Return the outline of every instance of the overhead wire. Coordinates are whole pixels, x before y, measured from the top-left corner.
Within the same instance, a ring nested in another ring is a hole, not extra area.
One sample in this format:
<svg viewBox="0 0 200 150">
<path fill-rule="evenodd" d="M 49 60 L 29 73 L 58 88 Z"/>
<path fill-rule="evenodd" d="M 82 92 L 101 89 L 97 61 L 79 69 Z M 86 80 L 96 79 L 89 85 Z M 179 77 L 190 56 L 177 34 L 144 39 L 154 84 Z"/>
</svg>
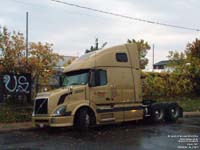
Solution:
<svg viewBox="0 0 200 150">
<path fill-rule="evenodd" d="M 13 2 L 18 3 L 22 5 L 26 5 L 33 6 L 35 4 L 31 3 L 25 2 L 17 0 L 10 0 Z"/>
<path fill-rule="evenodd" d="M 130 16 L 125 15 L 111 12 L 106 11 L 94 8 L 89 7 L 76 4 L 70 3 L 65 1 L 55 0 L 50 0 L 57 3 L 65 4 L 66 5 L 75 7 L 88 10 L 96 12 L 105 14 L 110 15 L 117 17 L 126 18 L 126 19 L 138 21 L 147 23 L 152 24 L 168 27 L 181 29 L 194 31 L 199 32 L 200 30 L 200 29 L 196 28 L 189 27 L 183 26 L 182 26 L 171 24 L 160 22 L 149 20 L 144 19 Z M 17 0 L 12 0 L 12 1 L 26 5 L 32 5 L 32 4 L 24 2 Z"/>
<path fill-rule="evenodd" d="M 106 11 L 94 8 L 89 7 L 76 4 L 70 3 L 64 1 L 56 0 L 50 0 L 57 3 L 65 4 L 66 5 L 75 7 L 88 10 L 96 12 L 105 14 L 110 15 L 117 17 L 125 18 L 127 19 L 134 20 L 147 23 L 151 24 L 155 24 L 157 25 L 169 27 L 182 29 L 186 30 L 190 30 L 198 32 L 200 31 L 200 29 L 196 28 L 194 28 L 182 26 L 170 24 L 159 22 L 143 19 L 130 16 L 120 14 Z"/>
</svg>

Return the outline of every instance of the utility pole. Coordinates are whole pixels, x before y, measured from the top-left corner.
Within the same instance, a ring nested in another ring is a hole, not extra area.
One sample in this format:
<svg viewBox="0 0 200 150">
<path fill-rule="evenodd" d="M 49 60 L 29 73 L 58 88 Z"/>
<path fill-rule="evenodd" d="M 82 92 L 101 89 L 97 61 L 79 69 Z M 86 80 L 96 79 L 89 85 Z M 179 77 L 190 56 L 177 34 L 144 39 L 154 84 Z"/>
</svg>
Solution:
<svg viewBox="0 0 200 150">
<path fill-rule="evenodd" d="M 28 57 L 29 53 L 28 48 L 28 12 L 26 12 L 26 60 L 27 68 L 26 66 L 27 72 L 28 74 Z M 30 93 L 26 95 L 27 101 L 29 103 L 31 103 L 32 99 L 31 101 L 31 91 Z"/>
<path fill-rule="evenodd" d="M 3 76 L 4 75 L 0 74 L 0 103 L 3 103 L 4 101 L 3 88 Z"/>
<path fill-rule="evenodd" d="M 152 70 L 154 73 L 154 43 L 152 46 L 152 64 L 153 70 Z"/>
<path fill-rule="evenodd" d="M 28 63 L 28 12 L 26 12 L 26 63 Z"/>
</svg>

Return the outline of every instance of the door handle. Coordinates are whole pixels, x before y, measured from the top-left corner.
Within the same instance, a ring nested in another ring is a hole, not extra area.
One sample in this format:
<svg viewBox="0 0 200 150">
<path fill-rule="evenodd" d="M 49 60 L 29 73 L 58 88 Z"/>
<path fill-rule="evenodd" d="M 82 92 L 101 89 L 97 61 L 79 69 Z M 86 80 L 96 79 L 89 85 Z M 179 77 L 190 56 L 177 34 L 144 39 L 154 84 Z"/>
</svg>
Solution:
<svg viewBox="0 0 200 150">
<path fill-rule="evenodd" d="M 103 91 L 98 91 L 95 93 L 100 94 L 105 94 L 105 92 Z"/>
<path fill-rule="evenodd" d="M 115 88 L 117 86 L 113 85 L 109 85 L 110 88 Z"/>
<path fill-rule="evenodd" d="M 110 98 L 106 98 L 106 101 L 110 101 Z"/>
<path fill-rule="evenodd" d="M 97 91 L 93 93 L 96 95 L 99 96 L 105 96 L 106 92 L 102 91 Z"/>
</svg>

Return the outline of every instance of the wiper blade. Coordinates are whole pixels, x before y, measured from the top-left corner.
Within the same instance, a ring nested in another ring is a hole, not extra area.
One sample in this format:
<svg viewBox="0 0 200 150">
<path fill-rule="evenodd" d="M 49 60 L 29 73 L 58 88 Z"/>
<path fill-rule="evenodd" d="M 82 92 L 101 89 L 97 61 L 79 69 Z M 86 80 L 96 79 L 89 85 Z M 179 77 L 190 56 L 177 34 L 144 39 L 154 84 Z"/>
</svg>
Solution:
<svg viewBox="0 0 200 150">
<path fill-rule="evenodd" d="M 70 83 L 72 84 L 68 84 L 71 85 L 81 85 L 78 83 Z"/>
</svg>

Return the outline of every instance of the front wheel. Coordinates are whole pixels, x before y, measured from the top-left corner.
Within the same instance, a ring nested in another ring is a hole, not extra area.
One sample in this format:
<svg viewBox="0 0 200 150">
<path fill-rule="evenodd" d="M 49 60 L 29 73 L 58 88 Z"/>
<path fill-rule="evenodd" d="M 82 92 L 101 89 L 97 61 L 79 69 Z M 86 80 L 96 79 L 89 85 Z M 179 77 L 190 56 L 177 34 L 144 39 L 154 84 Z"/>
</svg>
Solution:
<svg viewBox="0 0 200 150">
<path fill-rule="evenodd" d="M 78 110 L 77 114 L 75 116 L 75 127 L 79 129 L 87 129 L 94 124 L 95 121 L 93 120 L 95 119 L 91 112 L 86 108 L 81 108 L 83 109 Z"/>
</svg>

